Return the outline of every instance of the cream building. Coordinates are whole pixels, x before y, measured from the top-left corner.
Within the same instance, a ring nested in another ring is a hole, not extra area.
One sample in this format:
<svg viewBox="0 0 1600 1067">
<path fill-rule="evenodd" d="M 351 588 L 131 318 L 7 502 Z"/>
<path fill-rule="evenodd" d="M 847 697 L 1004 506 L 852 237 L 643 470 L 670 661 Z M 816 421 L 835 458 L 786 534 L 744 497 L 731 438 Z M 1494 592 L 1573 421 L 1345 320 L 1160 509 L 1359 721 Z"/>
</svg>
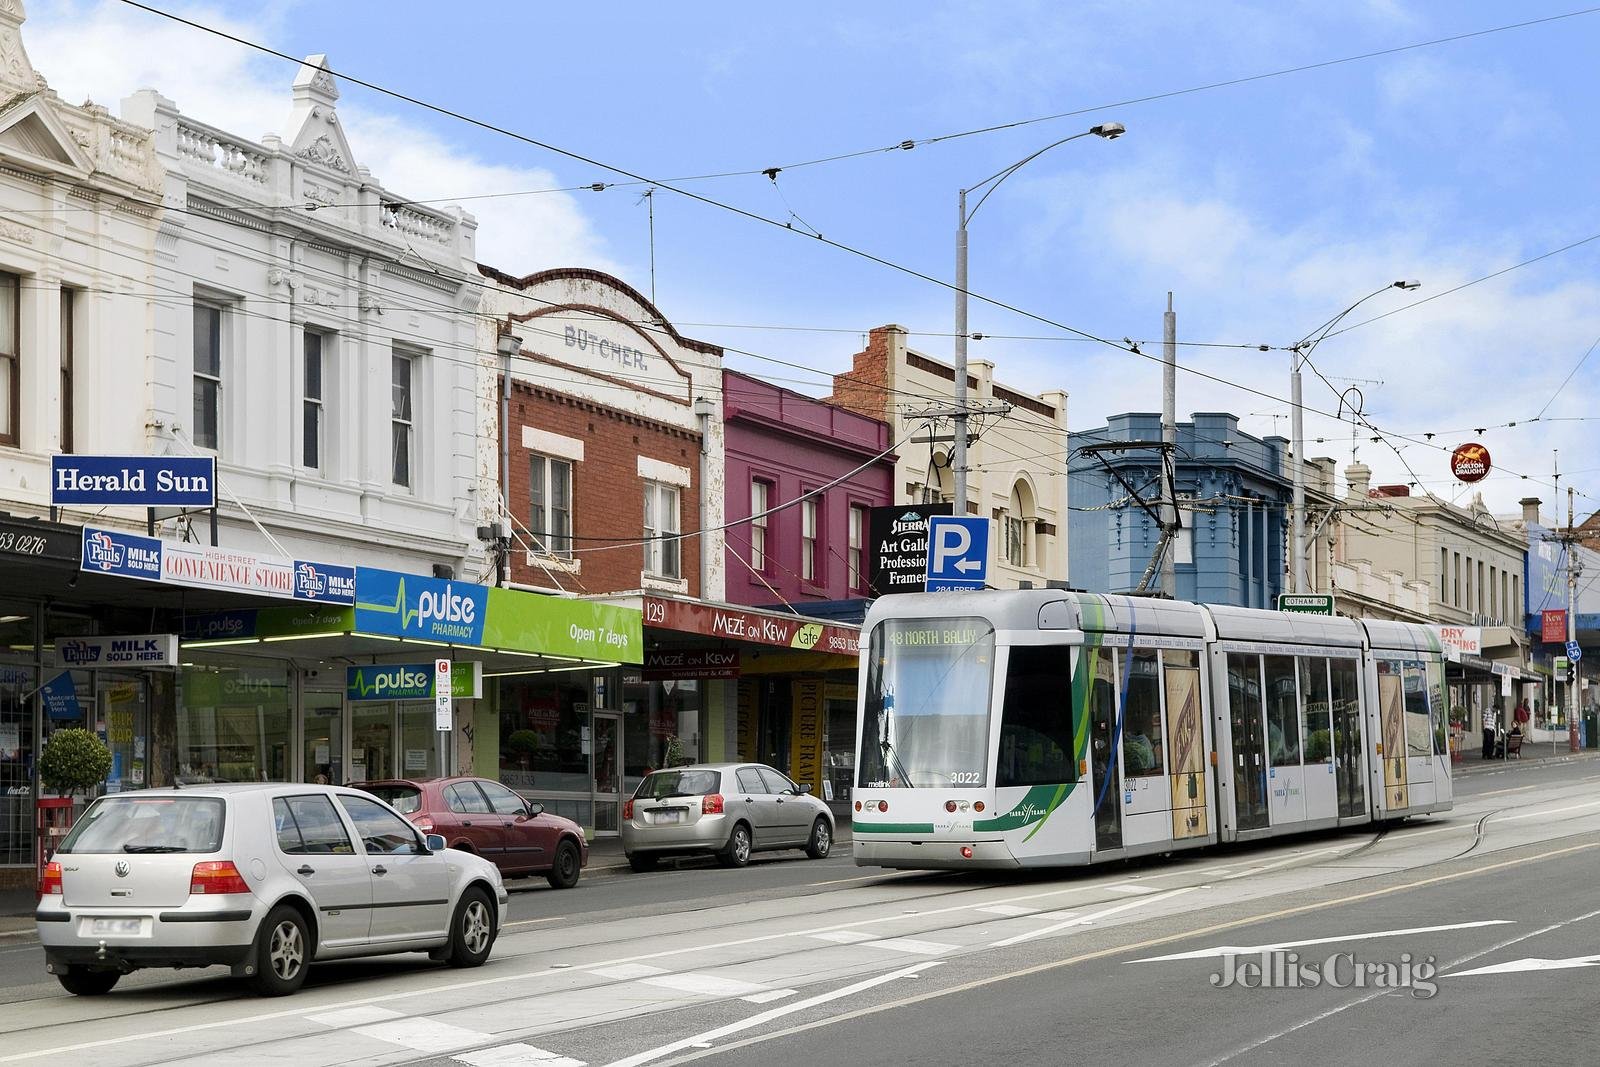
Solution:
<svg viewBox="0 0 1600 1067">
<path fill-rule="evenodd" d="M 992 519 L 990 585 L 1013 589 L 1023 582 L 1065 581 L 1067 574 L 1067 394 L 1057 390 L 1034 396 L 996 382 L 993 363 L 972 360 L 968 366 L 968 404 L 976 408 L 1007 406 L 1008 414 L 974 417 L 970 426 L 977 436 L 968 449 L 969 513 Z M 923 412 L 952 405 L 955 374 L 952 364 L 910 349 L 904 327 L 887 324 L 871 330 L 866 350 L 855 354 L 850 372 L 835 376 L 831 402 L 889 423 L 897 454 L 895 490 L 897 503 L 948 502 L 953 500 L 953 479 L 949 461 L 952 420 L 942 418 L 931 431 Z"/>
</svg>

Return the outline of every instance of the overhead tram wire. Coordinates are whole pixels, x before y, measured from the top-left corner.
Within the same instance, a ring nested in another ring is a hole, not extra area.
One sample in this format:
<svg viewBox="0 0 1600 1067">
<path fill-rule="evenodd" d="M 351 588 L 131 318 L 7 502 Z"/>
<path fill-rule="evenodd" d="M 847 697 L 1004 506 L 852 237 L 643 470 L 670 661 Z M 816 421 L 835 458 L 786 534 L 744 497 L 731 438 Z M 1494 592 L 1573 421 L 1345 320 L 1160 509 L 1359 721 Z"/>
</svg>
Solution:
<svg viewBox="0 0 1600 1067">
<path fill-rule="evenodd" d="M 889 145 L 846 151 L 778 166 L 767 165 L 666 179 L 677 184 L 740 177 L 766 176 L 770 172 L 794 171 L 852 159 L 911 150 L 918 147 L 1071 118 L 1116 108 L 1131 106 L 1263 81 L 1464 41 L 1566 20 L 1600 12 L 1600 7 L 1590 7 L 1533 19 L 1284 68 L 1055 113 L 944 134 L 905 139 Z M 407 200 L 403 204 L 418 205 L 563 192 L 600 191 L 610 188 L 653 183 L 640 177 L 626 182 L 594 182 L 568 187 Z M 225 33 L 133 0 L 122 0 L 129 6 L 226 37 Z M 300 61 L 245 40 L 230 37 L 238 43 L 296 62 Z M 365 86 L 400 99 L 406 98 L 374 86 Z M 339 75 L 357 84 L 366 84 L 344 75 Z M 602 163 L 596 164 L 606 170 L 616 170 Z M 419 102 L 407 100 L 419 106 L 432 107 Z"/>
</svg>

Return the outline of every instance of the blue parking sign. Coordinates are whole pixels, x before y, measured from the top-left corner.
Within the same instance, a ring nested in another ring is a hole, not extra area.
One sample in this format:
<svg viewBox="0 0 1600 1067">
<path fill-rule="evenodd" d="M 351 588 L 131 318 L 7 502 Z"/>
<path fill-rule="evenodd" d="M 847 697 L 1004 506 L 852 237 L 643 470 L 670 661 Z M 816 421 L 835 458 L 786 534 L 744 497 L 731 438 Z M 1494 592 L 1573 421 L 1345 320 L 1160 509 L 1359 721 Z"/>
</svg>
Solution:
<svg viewBox="0 0 1600 1067">
<path fill-rule="evenodd" d="M 929 516 L 928 521 L 926 589 L 932 591 L 982 589 L 986 586 L 989 549 L 989 520 L 971 516 Z"/>
</svg>

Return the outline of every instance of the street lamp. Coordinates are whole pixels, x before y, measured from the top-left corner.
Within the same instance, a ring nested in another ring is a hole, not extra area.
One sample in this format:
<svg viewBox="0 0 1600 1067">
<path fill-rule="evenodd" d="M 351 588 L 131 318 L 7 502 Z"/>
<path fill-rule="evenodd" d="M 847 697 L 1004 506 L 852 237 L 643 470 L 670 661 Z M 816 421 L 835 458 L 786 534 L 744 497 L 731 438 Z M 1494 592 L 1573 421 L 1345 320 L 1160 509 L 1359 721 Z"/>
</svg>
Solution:
<svg viewBox="0 0 1600 1067">
<path fill-rule="evenodd" d="M 1119 122 L 1107 122 L 1049 144 L 973 186 L 959 191 L 958 229 L 956 234 L 955 385 L 955 426 L 952 459 L 956 515 L 967 515 L 967 424 L 968 258 L 967 225 L 989 195 L 1012 174 L 1041 155 L 1067 142 L 1092 135 L 1113 140 L 1125 133 L 1125 126 Z M 985 190 L 969 213 L 967 207 L 967 194 Z"/>
<path fill-rule="evenodd" d="M 1420 280 L 1409 279 L 1395 281 L 1363 297 L 1314 330 L 1291 347 L 1291 417 L 1293 493 L 1291 510 L 1292 542 L 1291 593 L 1306 593 L 1308 585 L 1305 526 L 1304 443 L 1301 366 L 1312 350 L 1326 338 L 1341 321 L 1363 303 L 1391 289 L 1412 290 L 1420 287 Z"/>
</svg>

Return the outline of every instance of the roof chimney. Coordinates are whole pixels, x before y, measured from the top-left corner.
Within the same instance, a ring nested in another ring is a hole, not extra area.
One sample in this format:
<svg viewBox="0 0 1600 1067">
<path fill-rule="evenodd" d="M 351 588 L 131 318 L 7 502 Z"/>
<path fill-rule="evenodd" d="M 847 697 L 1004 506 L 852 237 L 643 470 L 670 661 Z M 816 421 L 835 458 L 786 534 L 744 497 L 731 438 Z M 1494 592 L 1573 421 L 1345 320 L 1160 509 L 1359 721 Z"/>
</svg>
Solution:
<svg viewBox="0 0 1600 1067">
<path fill-rule="evenodd" d="M 1519 501 L 1522 508 L 1522 518 L 1524 523 L 1530 525 L 1539 525 L 1539 509 L 1542 502 L 1540 498 L 1526 497 Z"/>
<path fill-rule="evenodd" d="M 1348 484 L 1348 491 L 1347 496 L 1351 498 L 1363 498 L 1367 496 L 1371 477 L 1371 469 L 1364 464 L 1354 463 L 1346 468 L 1346 476 Z"/>
</svg>

